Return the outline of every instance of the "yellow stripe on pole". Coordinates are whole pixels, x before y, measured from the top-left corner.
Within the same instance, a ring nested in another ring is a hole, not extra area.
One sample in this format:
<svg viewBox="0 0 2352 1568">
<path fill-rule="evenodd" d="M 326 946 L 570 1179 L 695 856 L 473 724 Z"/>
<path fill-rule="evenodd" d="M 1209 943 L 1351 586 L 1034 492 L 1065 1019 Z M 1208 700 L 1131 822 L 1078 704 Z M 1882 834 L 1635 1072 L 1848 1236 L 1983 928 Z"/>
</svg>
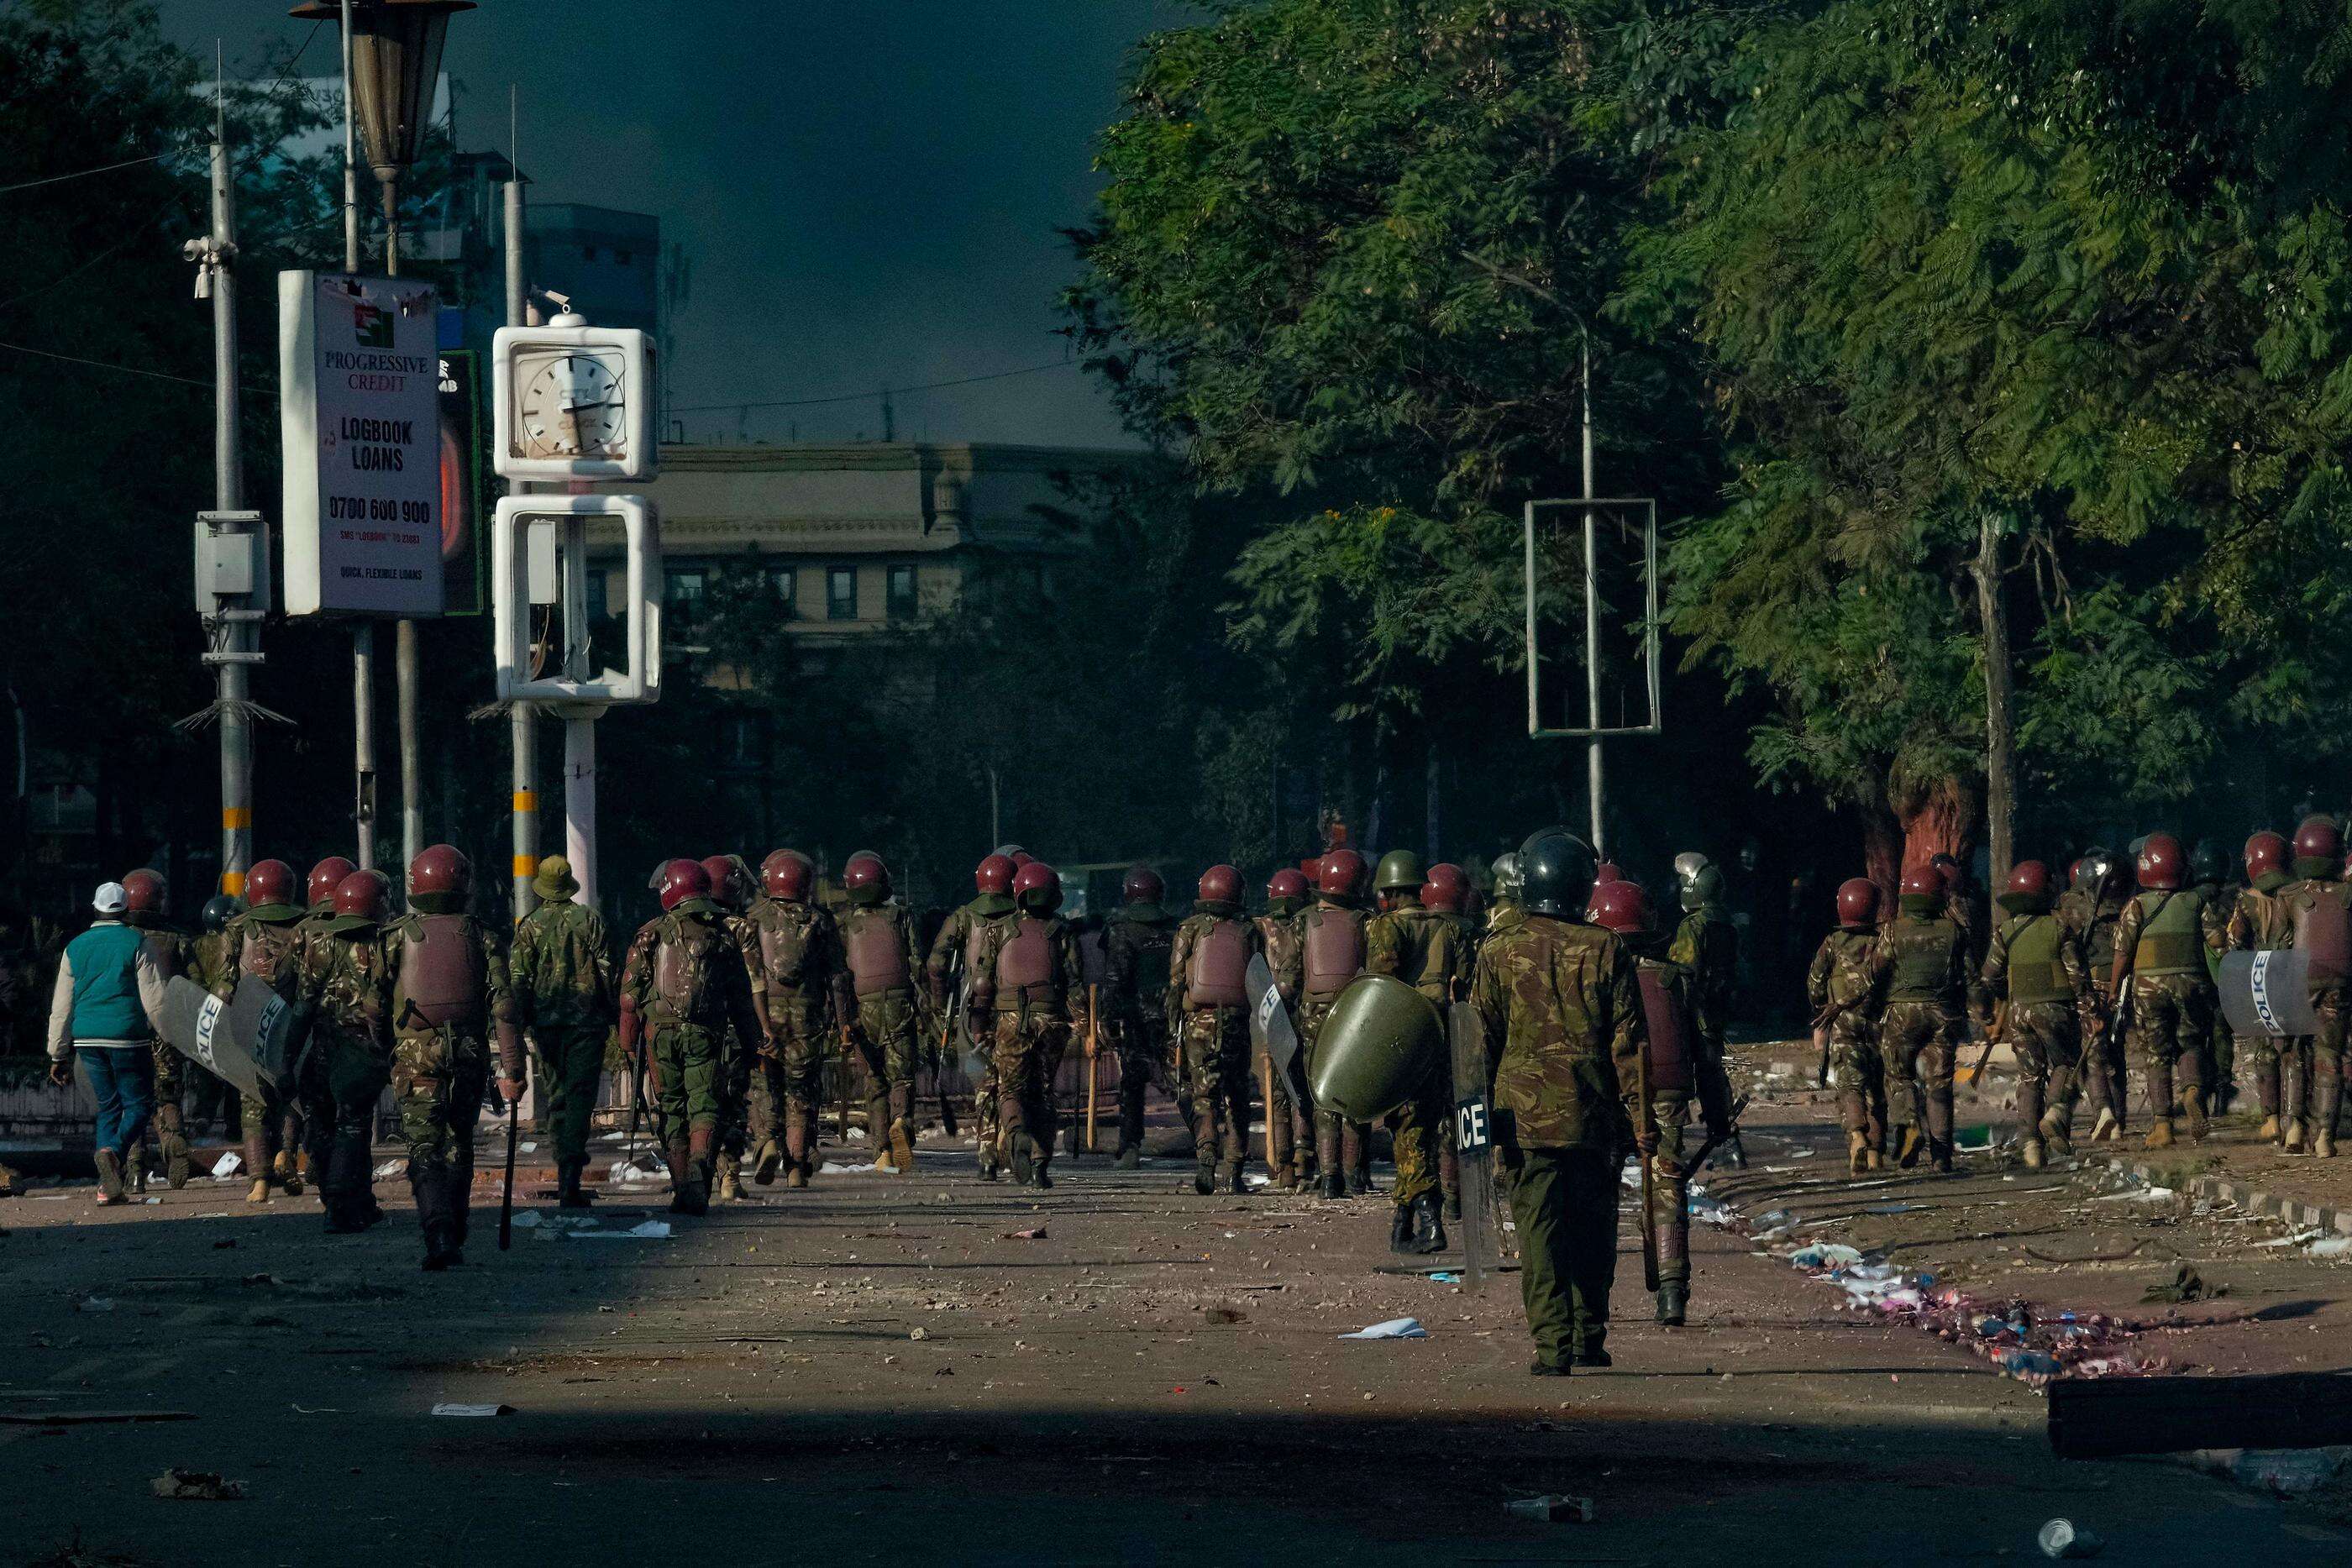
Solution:
<svg viewBox="0 0 2352 1568">
<path fill-rule="evenodd" d="M 517 855 L 512 858 L 513 874 L 519 878 L 527 878 L 534 876 L 539 869 L 540 860 L 536 855 Z"/>
<path fill-rule="evenodd" d="M 516 790 L 512 797 L 512 810 L 518 813 L 535 813 L 538 810 L 538 793 L 534 790 Z"/>
<path fill-rule="evenodd" d="M 223 873 L 220 880 L 221 891 L 226 895 L 233 898 L 241 898 L 244 894 L 247 883 L 247 873 L 239 871 L 230 871 Z"/>
<path fill-rule="evenodd" d="M 239 807 L 225 807 L 222 811 L 222 825 L 226 830 L 236 831 L 249 830 L 252 824 L 252 815 L 250 808 Z"/>
</svg>

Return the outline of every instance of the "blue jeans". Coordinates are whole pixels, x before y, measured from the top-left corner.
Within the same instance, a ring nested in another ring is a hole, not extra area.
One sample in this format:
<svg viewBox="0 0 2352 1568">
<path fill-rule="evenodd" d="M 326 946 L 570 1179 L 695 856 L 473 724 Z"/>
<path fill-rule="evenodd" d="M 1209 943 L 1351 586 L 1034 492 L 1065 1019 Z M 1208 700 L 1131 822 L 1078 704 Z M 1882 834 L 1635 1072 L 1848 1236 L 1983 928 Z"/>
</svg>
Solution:
<svg viewBox="0 0 2352 1568">
<path fill-rule="evenodd" d="M 123 1155 L 141 1145 L 155 1109 L 154 1070 L 152 1047 L 143 1045 L 125 1047 L 77 1047 L 76 1053 L 83 1076 L 96 1103 L 96 1149 Z"/>
</svg>

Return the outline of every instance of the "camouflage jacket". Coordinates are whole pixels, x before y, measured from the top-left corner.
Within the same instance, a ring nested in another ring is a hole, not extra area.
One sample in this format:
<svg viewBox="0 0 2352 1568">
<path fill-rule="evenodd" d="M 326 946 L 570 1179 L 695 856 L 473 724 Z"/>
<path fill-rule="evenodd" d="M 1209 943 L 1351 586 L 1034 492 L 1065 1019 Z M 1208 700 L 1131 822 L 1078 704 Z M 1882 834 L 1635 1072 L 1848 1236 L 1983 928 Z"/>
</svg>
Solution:
<svg viewBox="0 0 2352 1568">
<path fill-rule="evenodd" d="M 351 933 L 320 933 L 299 945 L 295 966 L 295 1016 L 344 1043 L 361 1046 L 388 1058 L 394 1044 L 393 1017 L 399 948 L 376 928 L 365 927 Z"/>
<path fill-rule="evenodd" d="M 735 946 L 743 968 L 746 984 L 752 998 L 755 1015 L 762 1019 L 766 1016 L 767 1001 L 764 968 L 760 957 L 757 930 L 749 915 L 725 911 L 722 915 L 722 927 Z"/>
<path fill-rule="evenodd" d="M 760 983 L 769 1020 L 778 1024 L 799 1022 L 823 1027 L 829 1010 L 836 1007 L 838 990 L 847 971 L 839 926 L 832 915 L 818 904 L 762 897 L 752 905 L 749 918 L 753 929 L 752 971 Z M 776 961 L 770 963 L 771 946 Z"/>
<path fill-rule="evenodd" d="M 235 948 L 228 932 L 225 929 L 218 933 L 205 933 L 195 937 L 189 946 L 187 965 L 184 971 L 191 979 L 210 993 L 217 995 L 225 983 L 233 994 L 236 978 L 234 957 Z"/>
<path fill-rule="evenodd" d="M 1366 925 L 1364 971 L 1401 979 L 1443 1008 L 1467 994 L 1473 957 L 1462 939 L 1458 926 L 1450 916 L 1414 904 L 1374 915 Z"/>
<path fill-rule="evenodd" d="M 1867 1022 L 1874 1018 L 1874 980 L 1877 936 L 1875 932 L 1841 929 L 1827 934 L 1810 965 L 1807 980 L 1808 1001 L 1817 1017 L 1826 1009 L 1835 1014 L 1854 1013 Z"/>
<path fill-rule="evenodd" d="M 1923 917 L 1902 913 L 1881 927 L 1874 955 L 1874 1000 L 1883 1005 L 1888 1002 L 1937 1002 L 1961 1017 L 1978 996 L 1979 980 L 1969 968 L 1965 933 L 1941 913 Z"/>
<path fill-rule="evenodd" d="M 1703 908 L 1687 913 L 1675 930 L 1664 957 L 1690 971 L 1692 1009 L 1703 1032 L 1719 1038 L 1727 1025 L 1736 978 L 1738 954 L 1737 928 L 1717 911 Z"/>
<path fill-rule="evenodd" d="M 2063 979 L 2074 994 L 2074 1005 L 2079 1007 L 2089 989 L 2090 977 L 2077 937 L 2055 913 L 2013 915 L 1996 926 L 1989 944 L 1979 987 L 1971 998 L 1979 1021 L 1989 1023 L 1992 1004 L 2011 998 L 2011 956 L 2013 945 L 2032 922 L 2046 919 L 2055 921 L 2060 927 L 2055 954 Z"/>
<path fill-rule="evenodd" d="M 274 922 L 259 920 L 249 913 L 234 917 L 226 931 L 232 966 L 210 988 L 215 996 L 226 1001 L 233 998 L 237 980 L 248 973 L 263 980 L 289 1003 L 297 999 L 299 984 L 299 958 L 310 920 Z"/>
<path fill-rule="evenodd" d="M 2277 950 L 2289 946 L 2292 939 L 2292 913 L 2280 897 L 2284 886 L 2267 891 L 2251 886 L 2240 889 L 2225 918 L 2223 943 L 2226 951 Z"/>
<path fill-rule="evenodd" d="M 2070 892 L 2059 904 L 2058 914 L 2076 936 L 2094 991 L 2104 998 L 2110 994 L 2113 961 L 2116 945 L 2116 929 L 2124 909 L 2120 899 L 2106 895 L 2095 899 Z"/>
<path fill-rule="evenodd" d="M 1258 949 L 1265 957 L 1279 996 L 1286 1004 L 1295 1004 L 1299 990 L 1301 966 L 1301 946 L 1295 916 L 1268 914 L 1256 916 L 1251 921 L 1256 931 Z"/>
<path fill-rule="evenodd" d="M 1639 1065 L 1646 1040 L 1634 956 L 1617 936 L 1598 927 L 1528 914 L 1519 924 L 1490 935 L 1478 956 L 1470 996 L 1483 1027 L 1499 1140 L 1507 1147 L 1578 1147 L 1611 1151 L 1622 1146 L 1639 1108 Z"/>
<path fill-rule="evenodd" d="M 1129 1022 L 1165 1014 L 1165 996 L 1176 924 L 1163 917 L 1156 920 L 1131 918 L 1122 910 L 1108 921 L 1104 939 L 1108 972 L 1105 1005 L 1117 1018 Z"/>
<path fill-rule="evenodd" d="M 623 1005 L 656 1030 L 687 1024 L 719 1037 L 731 1026 L 744 1050 L 757 1050 L 763 1037 L 739 937 L 726 926 L 727 916 L 715 904 L 699 899 L 688 901 L 648 922 L 634 936 L 624 962 L 620 988 Z M 686 999 L 684 1015 L 660 994 L 657 986 L 659 959 L 665 947 L 674 946 L 686 949 L 688 982 L 695 988 Z"/>
<path fill-rule="evenodd" d="M 1011 911 L 992 915 L 982 912 L 975 898 L 950 914 L 936 935 L 925 965 L 925 972 L 934 1002 L 944 1009 L 955 987 L 969 987 L 966 960 L 976 948 L 980 935 L 989 925 L 1010 918 Z"/>
<path fill-rule="evenodd" d="M 1224 915 L 1202 909 L 1192 914 L 1178 925 L 1171 952 L 1167 996 L 1167 1011 L 1172 1033 L 1183 1012 L 1192 1006 L 1188 995 L 1188 974 L 1196 944 L 1222 923 L 1240 925 L 1243 938 L 1243 962 L 1245 968 L 1249 957 L 1264 951 L 1259 921 L 1236 913 Z"/>
<path fill-rule="evenodd" d="M 523 1023 L 563 1027 L 593 1027 L 611 1022 L 615 1009 L 614 975 L 609 938 L 604 921 L 596 910 L 568 897 L 542 902 L 517 925 L 508 967 Z"/>
<path fill-rule="evenodd" d="M 1075 935 L 1069 925 L 1056 915 L 1041 919 L 1033 914 L 1023 913 L 989 923 L 980 929 L 969 993 L 975 1010 L 989 1008 L 1005 1013 L 1019 1011 L 1023 998 L 998 991 L 995 976 L 998 956 L 1004 946 L 1029 926 L 1043 925 L 1051 955 L 1047 987 L 1060 993 L 1045 1010 L 1067 1015 L 1071 997 L 1084 989 L 1083 966 Z M 1164 989 L 1166 972 L 1164 967 L 1160 973 L 1160 988 Z"/>
</svg>

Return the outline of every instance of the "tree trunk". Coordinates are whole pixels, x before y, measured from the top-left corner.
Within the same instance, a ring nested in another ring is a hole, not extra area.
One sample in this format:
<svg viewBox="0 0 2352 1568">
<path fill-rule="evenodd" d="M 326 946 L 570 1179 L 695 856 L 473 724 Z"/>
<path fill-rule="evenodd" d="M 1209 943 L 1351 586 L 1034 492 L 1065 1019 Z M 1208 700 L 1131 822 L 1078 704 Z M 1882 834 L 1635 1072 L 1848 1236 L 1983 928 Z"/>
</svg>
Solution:
<svg viewBox="0 0 2352 1568">
<path fill-rule="evenodd" d="M 1939 779 L 1897 800 L 1896 807 L 1904 835 L 1903 871 L 1927 868 L 1937 854 L 1948 854 L 1965 863 L 1973 842 L 1979 803 L 1975 790 L 1958 779 Z"/>
<path fill-rule="evenodd" d="M 2015 778 L 2012 679 L 2008 620 L 1996 515 L 1988 509 L 1980 527 L 1980 549 L 1974 568 L 1983 639 L 1984 681 L 1987 704 L 1986 800 L 1990 884 L 1997 891 L 2004 885 L 2011 864 Z"/>
<path fill-rule="evenodd" d="M 1864 873 L 1879 889 L 1882 913 L 1895 911 L 1904 861 L 1904 836 L 1901 823 L 1883 798 L 1862 807 Z"/>
</svg>

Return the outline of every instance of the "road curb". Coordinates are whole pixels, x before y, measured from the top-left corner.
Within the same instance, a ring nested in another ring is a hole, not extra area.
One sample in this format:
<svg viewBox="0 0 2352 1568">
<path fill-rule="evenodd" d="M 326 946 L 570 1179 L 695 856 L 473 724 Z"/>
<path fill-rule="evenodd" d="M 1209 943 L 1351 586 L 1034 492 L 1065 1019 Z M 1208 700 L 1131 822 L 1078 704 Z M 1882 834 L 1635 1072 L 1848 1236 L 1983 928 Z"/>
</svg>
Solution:
<svg viewBox="0 0 2352 1568">
<path fill-rule="evenodd" d="M 2243 1211 L 2273 1216 L 2298 1227 L 2352 1236 L 2352 1208 L 2310 1204 L 2294 1197 L 2263 1191 L 2243 1181 L 2208 1173 L 2189 1177 L 2186 1190 L 2197 1197 L 2232 1203 Z M 2168 1185 L 2174 1171 L 2157 1164 L 2108 1155 L 2102 1162 L 2112 1169 L 2148 1185 Z"/>
</svg>

